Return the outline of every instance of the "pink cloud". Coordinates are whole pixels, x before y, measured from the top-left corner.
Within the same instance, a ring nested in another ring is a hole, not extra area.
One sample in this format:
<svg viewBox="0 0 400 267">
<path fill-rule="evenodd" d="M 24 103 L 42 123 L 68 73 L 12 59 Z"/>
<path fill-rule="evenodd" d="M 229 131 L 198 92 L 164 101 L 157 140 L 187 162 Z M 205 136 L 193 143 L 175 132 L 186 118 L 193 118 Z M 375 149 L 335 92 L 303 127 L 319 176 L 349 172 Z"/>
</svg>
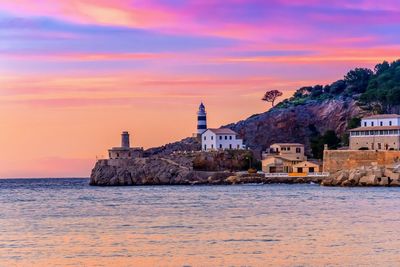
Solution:
<svg viewBox="0 0 400 267">
<path fill-rule="evenodd" d="M 125 61 L 138 60 L 161 59 L 169 56 L 167 54 L 155 53 L 114 53 L 111 52 L 107 53 L 50 53 L 46 54 L 42 53 L 0 53 L 0 57 L 8 59 L 22 60 L 23 61 L 27 60 L 29 61 L 34 60 L 57 61 Z"/>
</svg>

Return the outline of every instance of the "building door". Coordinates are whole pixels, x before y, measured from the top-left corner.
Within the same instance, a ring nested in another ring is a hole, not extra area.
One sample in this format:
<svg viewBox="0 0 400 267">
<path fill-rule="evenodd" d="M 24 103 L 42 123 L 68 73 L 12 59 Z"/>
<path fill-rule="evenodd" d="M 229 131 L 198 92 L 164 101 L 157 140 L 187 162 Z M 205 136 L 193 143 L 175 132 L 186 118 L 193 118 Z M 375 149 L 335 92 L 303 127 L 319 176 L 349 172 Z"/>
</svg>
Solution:
<svg viewBox="0 0 400 267">
<path fill-rule="evenodd" d="M 229 144 L 229 149 L 232 149 L 232 144 Z"/>
<path fill-rule="evenodd" d="M 314 167 L 309 167 L 309 171 L 310 173 L 314 173 L 315 171 Z"/>
<path fill-rule="evenodd" d="M 270 173 L 276 173 L 276 167 L 275 166 L 271 166 L 270 169 Z"/>
<path fill-rule="evenodd" d="M 303 168 L 302 167 L 298 167 L 297 169 L 298 171 L 296 172 L 300 173 L 303 173 Z"/>
</svg>

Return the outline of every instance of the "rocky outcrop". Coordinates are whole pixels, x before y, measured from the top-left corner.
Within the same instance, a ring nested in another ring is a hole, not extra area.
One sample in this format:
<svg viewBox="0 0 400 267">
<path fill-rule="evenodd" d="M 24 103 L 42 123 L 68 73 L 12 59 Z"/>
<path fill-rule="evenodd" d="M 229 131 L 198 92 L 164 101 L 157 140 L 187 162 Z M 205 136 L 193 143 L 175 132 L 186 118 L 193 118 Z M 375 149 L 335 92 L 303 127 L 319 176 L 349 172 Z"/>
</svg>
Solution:
<svg viewBox="0 0 400 267">
<path fill-rule="evenodd" d="M 199 139 L 195 137 L 190 137 L 183 139 L 180 141 L 171 143 L 158 147 L 156 147 L 145 150 L 144 154 L 147 156 L 160 155 L 169 155 L 173 153 L 173 152 L 184 151 L 197 151 L 201 150 L 201 143 Z"/>
<path fill-rule="evenodd" d="M 264 150 L 272 144 L 279 142 L 296 142 L 305 144 L 308 151 L 310 150 L 310 138 L 316 134 L 322 134 L 329 130 L 334 130 L 340 137 L 346 130 L 348 120 L 354 117 L 360 117 L 368 114 L 360 108 L 352 98 L 338 98 L 324 101 L 316 100 L 311 100 L 301 105 L 287 107 L 285 108 L 274 108 L 265 113 L 254 115 L 247 119 L 239 122 L 227 125 L 226 126 L 239 133 L 243 138 L 246 145 L 255 150 L 260 151 Z"/>
<path fill-rule="evenodd" d="M 254 162 L 253 153 L 249 150 L 228 150 L 224 151 L 220 151 L 202 152 L 196 153 L 196 155 L 193 159 L 193 168 L 197 170 L 208 171 L 222 171 L 227 170 L 234 171 L 247 170 L 250 166 L 250 162 L 255 164 L 259 162 Z"/>
<path fill-rule="evenodd" d="M 326 178 L 321 181 L 321 185 L 328 186 L 400 186 L 400 175 L 398 167 L 388 166 L 365 166 L 349 170 L 342 170 Z"/>
<path fill-rule="evenodd" d="M 234 152 L 226 151 L 220 151 L 218 152 L 204 152 L 182 153 L 175 152 L 169 155 L 164 155 L 160 154 L 144 158 L 109 160 L 99 160 L 96 164 L 92 171 L 90 179 L 90 185 L 97 185 L 108 186 L 115 185 L 168 185 L 195 184 L 222 184 L 229 183 L 224 179 L 235 174 L 225 170 L 243 170 L 243 167 L 247 167 L 248 157 L 252 157 L 251 151 L 238 151 Z M 201 164 L 202 170 L 194 163 Z"/>
</svg>

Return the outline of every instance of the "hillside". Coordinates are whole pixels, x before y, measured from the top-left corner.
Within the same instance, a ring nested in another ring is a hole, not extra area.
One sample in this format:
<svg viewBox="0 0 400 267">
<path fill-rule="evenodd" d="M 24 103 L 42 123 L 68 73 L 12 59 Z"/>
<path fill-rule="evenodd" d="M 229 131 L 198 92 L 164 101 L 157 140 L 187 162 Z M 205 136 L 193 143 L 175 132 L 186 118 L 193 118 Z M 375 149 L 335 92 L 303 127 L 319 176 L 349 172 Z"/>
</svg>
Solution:
<svg viewBox="0 0 400 267">
<path fill-rule="evenodd" d="M 350 128 L 357 126 L 359 118 L 370 114 L 379 113 L 400 112 L 400 60 L 390 63 L 384 62 L 377 65 L 373 70 L 357 68 L 348 72 L 343 78 L 328 85 L 316 85 L 299 88 L 291 98 L 284 100 L 268 111 L 260 114 L 256 114 L 244 120 L 223 126 L 230 128 L 239 133 L 247 146 L 256 151 L 262 151 L 275 142 L 297 142 L 305 144 L 308 155 L 321 158 L 321 150 L 325 142 L 332 147 L 346 146 L 347 142 L 346 131 Z M 179 150 L 193 150 L 200 147 L 199 142 L 193 138 L 189 138 L 161 147 L 148 150 L 151 154 L 164 153 Z"/>
<path fill-rule="evenodd" d="M 362 116 L 367 113 L 360 108 L 352 98 L 344 98 L 342 99 L 332 99 L 321 101 L 315 100 L 311 100 L 302 105 L 286 107 L 287 108 L 275 108 L 267 112 L 253 116 L 245 120 L 224 126 L 231 128 L 242 136 L 246 145 L 255 150 L 262 151 L 274 143 L 285 142 L 293 142 L 305 144 L 308 152 L 311 153 L 311 139 L 322 135 L 329 130 L 333 130 L 338 136 L 342 136 L 346 132 L 348 121 L 352 118 Z"/>
</svg>

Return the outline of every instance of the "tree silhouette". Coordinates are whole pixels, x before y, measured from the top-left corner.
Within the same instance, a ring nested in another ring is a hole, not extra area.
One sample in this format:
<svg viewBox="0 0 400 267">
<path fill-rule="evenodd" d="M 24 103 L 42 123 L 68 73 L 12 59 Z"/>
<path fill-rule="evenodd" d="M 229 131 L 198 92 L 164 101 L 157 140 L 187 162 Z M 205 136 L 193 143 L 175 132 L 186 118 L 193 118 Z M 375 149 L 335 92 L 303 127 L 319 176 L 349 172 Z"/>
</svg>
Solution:
<svg viewBox="0 0 400 267">
<path fill-rule="evenodd" d="M 272 91 L 268 91 L 263 95 L 265 96 L 261 99 L 264 101 L 273 103 L 272 104 L 272 106 L 274 106 L 274 102 L 276 99 L 277 98 L 283 95 L 283 93 L 281 91 L 277 90 L 270 90 Z"/>
</svg>

